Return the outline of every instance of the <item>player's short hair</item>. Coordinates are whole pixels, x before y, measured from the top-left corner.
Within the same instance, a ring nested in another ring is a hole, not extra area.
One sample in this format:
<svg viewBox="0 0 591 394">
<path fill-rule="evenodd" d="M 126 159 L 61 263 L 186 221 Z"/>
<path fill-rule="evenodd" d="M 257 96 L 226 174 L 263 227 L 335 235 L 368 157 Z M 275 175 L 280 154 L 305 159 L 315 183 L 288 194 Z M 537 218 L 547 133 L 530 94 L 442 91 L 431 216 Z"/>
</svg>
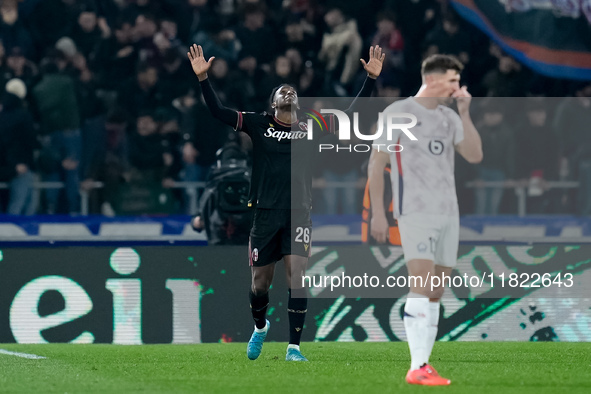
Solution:
<svg viewBox="0 0 591 394">
<path fill-rule="evenodd" d="M 430 56 L 423 61 L 421 69 L 421 75 L 423 76 L 434 73 L 445 73 L 449 70 L 454 70 L 460 73 L 464 68 L 464 66 L 455 56 L 451 55 L 436 54 Z"/>
<path fill-rule="evenodd" d="M 277 91 L 281 89 L 282 87 L 287 86 L 291 87 L 295 90 L 297 91 L 295 87 L 291 84 L 287 83 L 285 83 L 277 86 L 273 89 L 269 99 L 269 105 L 271 108 L 274 101 L 274 98 Z"/>
</svg>

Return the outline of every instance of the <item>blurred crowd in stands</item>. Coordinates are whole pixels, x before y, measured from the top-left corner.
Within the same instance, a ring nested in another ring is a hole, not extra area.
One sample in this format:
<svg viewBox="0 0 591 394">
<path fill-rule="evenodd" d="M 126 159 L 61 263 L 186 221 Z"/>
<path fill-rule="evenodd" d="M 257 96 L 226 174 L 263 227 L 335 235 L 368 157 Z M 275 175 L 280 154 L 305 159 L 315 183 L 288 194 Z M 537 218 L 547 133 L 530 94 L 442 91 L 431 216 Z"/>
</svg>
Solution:
<svg viewBox="0 0 591 394">
<path fill-rule="evenodd" d="M 361 1 L 293 0 L 1 0 L 0 7 L 0 86 L 4 89 L 0 117 L 0 182 L 9 186 L 0 190 L 0 213 L 80 213 L 80 190 L 90 193 L 90 213 L 117 214 L 193 213 L 188 201 L 192 190 L 177 187 L 179 182 L 204 182 L 218 150 L 234 131 L 212 118 L 202 100 L 198 82 L 185 55 L 190 44 L 201 44 L 206 57 L 216 56 L 209 76 L 222 102 L 230 108 L 259 112 L 267 109 L 270 90 L 284 81 L 293 84 L 301 97 L 345 97 L 356 93 L 365 79 L 359 60 L 371 45 L 379 44 L 386 52 L 386 61 L 375 95 L 398 97 L 414 94 L 420 85 L 420 60 L 433 53 L 456 54 L 467 66 L 461 78 L 475 97 L 533 97 L 521 113 L 504 117 L 502 105 L 511 107 L 511 101 L 482 102 L 476 121 L 483 139 L 485 161 L 475 168 L 458 161 L 457 175 L 462 213 L 515 213 L 514 199 L 501 189 L 465 189 L 465 181 L 540 180 L 536 187 L 528 187 L 531 213 L 568 213 L 591 214 L 591 133 L 586 129 L 591 121 L 591 83 L 551 79 L 537 74 L 519 64 L 475 28 L 460 20 L 446 0 L 383 0 Z M 317 213 L 360 213 L 362 193 L 340 193 L 329 187 L 319 192 Z M 364 179 L 362 157 L 348 168 L 327 166 L 319 169 L 317 184 Z M 545 183 L 554 180 L 581 180 L 578 191 L 546 190 Z M 37 181 L 65 183 L 65 188 L 47 188 L 40 192 L 32 186 Z M 238 140 L 245 151 L 251 149 L 247 136 Z M 542 100 L 543 96 L 563 99 Z"/>
</svg>

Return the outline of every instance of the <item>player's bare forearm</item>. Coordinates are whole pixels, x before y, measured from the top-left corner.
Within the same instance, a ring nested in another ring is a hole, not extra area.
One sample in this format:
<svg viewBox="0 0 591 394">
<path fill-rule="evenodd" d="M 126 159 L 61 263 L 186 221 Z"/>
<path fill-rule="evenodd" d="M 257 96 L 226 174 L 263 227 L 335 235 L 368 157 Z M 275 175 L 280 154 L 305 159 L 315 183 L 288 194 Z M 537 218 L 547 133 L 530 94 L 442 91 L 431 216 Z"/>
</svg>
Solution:
<svg viewBox="0 0 591 394">
<path fill-rule="evenodd" d="M 386 165 L 389 161 L 389 155 L 384 152 L 379 152 L 374 150 L 371 154 L 368 170 L 369 174 L 369 187 L 370 199 L 372 210 L 370 226 L 371 230 L 371 236 L 379 243 L 385 243 L 388 239 L 388 223 L 385 211 L 384 202 L 384 170 Z"/>
<path fill-rule="evenodd" d="M 469 110 L 460 111 L 460 115 L 464 131 L 464 138 L 457 148 L 458 152 L 471 164 L 477 164 L 481 162 L 483 158 L 482 141 L 480 136 L 475 126 L 474 125 L 470 115 Z"/>
<path fill-rule="evenodd" d="M 389 160 L 388 153 L 380 152 L 374 150 L 371 154 L 368 169 L 370 200 L 373 215 L 385 217 L 385 209 L 383 201 L 384 191 L 384 170 Z"/>
</svg>

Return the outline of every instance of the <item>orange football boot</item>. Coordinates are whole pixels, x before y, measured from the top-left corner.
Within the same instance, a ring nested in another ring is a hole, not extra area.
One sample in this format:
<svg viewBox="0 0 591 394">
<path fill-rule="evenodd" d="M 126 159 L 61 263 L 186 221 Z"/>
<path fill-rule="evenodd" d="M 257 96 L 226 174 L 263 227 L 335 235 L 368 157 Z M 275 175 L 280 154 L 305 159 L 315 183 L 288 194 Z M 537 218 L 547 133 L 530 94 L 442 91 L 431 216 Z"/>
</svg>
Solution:
<svg viewBox="0 0 591 394">
<path fill-rule="evenodd" d="M 407 383 L 411 384 L 426 385 L 433 386 L 446 385 L 450 385 L 451 381 L 448 379 L 442 378 L 432 366 L 428 365 L 424 365 L 424 366 L 418 369 L 414 370 L 409 370 L 406 376 Z"/>
</svg>

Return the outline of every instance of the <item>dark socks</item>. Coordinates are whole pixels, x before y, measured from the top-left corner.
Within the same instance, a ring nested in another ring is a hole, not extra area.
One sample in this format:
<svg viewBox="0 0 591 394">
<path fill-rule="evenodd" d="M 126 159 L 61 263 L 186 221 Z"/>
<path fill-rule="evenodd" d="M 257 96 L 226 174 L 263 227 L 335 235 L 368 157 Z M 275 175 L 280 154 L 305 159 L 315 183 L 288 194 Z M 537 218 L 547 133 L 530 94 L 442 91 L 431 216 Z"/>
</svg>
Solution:
<svg viewBox="0 0 591 394">
<path fill-rule="evenodd" d="M 289 335 L 290 339 L 289 344 L 299 345 L 304 325 L 307 308 L 307 302 L 308 300 L 306 296 L 305 289 L 289 289 L 288 312 L 290 330 Z"/>
<path fill-rule="evenodd" d="M 266 314 L 269 302 L 269 295 L 267 291 L 263 294 L 254 294 L 251 289 L 249 293 L 251 311 L 255 324 L 258 329 L 263 329 L 266 325 Z"/>
</svg>

